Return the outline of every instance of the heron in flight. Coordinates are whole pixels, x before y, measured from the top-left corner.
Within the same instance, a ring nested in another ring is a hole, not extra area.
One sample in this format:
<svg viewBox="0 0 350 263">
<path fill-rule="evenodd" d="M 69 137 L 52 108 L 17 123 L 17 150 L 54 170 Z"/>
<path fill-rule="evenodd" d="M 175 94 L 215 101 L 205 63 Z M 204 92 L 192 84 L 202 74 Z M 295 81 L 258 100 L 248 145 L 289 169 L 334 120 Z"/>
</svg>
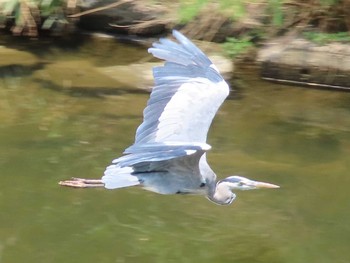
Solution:
<svg viewBox="0 0 350 263">
<path fill-rule="evenodd" d="M 141 186 L 147 190 L 162 194 L 199 194 L 204 195 L 211 201 L 220 205 L 227 205 L 232 203 L 236 196 L 232 190 L 247 190 L 263 188 L 278 188 L 279 186 L 273 184 L 255 181 L 239 176 L 230 176 L 217 182 L 216 175 L 207 163 L 206 152 L 212 147 L 206 143 L 208 130 L 218 109 L 229 93 L 229 88 L 216 67 L 202 51 L 188 39 L 178 31 L 174 30 L 173 35 L 177 42 L 163 37 L 147 50 L 154 56 L 165 61 L 165 65 L 153 68 L 155 84 L 146 107 L 143 112 L 143 122 L 137 129 L 134 144 L 126 149 L 123 156 L 116 159 L 106 169 L 101 179 L 92 179 L 74 178 L 59 183 L 60 185 L 80 188 L 93 187 L 104 187 L 108 189 L 113 189 L 134 186 Z"/>
</svg>

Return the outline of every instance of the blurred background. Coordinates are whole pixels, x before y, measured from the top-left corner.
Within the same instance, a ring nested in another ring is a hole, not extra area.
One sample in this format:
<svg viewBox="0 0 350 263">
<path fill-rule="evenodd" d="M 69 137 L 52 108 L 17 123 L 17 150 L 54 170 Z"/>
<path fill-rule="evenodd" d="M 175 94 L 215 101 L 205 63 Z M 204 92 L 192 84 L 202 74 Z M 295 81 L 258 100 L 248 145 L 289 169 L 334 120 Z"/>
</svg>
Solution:
<svg viewBox="0 0 350 263">
<path fill-rule="evenodd" d="M 280 0 L 232 1 L 58 1 L 0 0 L 0 262 L 229 262 L 256 263 L 288 262 L 348 263 L 350 258 L 350 194 L 348 190 L 350 161 L 350 130 L 349 57 L 350 1 L 284 1 Z M 161 62 L 147 54 L 147 48 L 161 36 L 167 36 L 173 28 L 180 30 L 200 46 L 217 65 L 230 85 L 231 93 L 214 120 L 207 140 L 214 147 L 208 154 L 208 161 L 220 179 L 235 174 L 280 185 L 279 190 L 237 192 L 238 198 L 231 206 L 223 207 L 213 204 L 200 196 L 164 196 L 134 188 L 111 191 L 103 189 L 73 189 L 58 187 L 58 181 L 74 177 L 99 178 L 112 159 L 117 157 L 132 143 L 152 86 L 151 68 Z"/>
</svg>

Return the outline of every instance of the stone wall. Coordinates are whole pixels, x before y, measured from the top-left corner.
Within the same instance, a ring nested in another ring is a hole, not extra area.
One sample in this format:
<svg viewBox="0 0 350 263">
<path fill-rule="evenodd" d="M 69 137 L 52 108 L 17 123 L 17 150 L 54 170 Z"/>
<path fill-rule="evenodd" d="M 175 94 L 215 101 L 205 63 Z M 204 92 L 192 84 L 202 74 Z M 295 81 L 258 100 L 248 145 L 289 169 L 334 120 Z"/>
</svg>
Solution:
<svg viewBox="0 0 350 263">
<path fill-rule="evenodd" d="M 344 89 L 350 89 L 350 46 L 342 43 L 333 43 L 322 46 L 319 46 L 304 39 L 297 38 L 290 41 L 285 38 L 281 38 L 269 43 L 258 52 L 258 60 L 261 64 L 261 74 L 263 78 L 290 83 L 302 84 L 316 86 Z"/>
</svg>

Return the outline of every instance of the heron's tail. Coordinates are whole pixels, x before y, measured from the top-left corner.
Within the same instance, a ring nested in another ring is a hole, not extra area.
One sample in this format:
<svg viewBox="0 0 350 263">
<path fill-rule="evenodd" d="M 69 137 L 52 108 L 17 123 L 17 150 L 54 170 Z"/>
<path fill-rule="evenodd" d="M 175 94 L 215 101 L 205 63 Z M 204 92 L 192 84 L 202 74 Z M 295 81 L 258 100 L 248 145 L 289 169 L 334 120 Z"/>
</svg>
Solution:
<svg viewBox="0 0 350 263">
<path fill-rule="evenodd" d="M 139 185 L 140 183 L 137 177 L 133 175 L 132 176 L 133 169 L 130 167 L 120 167 L 116 165 L 113 164 L 109 166 L 106 169 L 102 178 L 102 181 L 107 189 L 113 189 Z"/>
</svg>

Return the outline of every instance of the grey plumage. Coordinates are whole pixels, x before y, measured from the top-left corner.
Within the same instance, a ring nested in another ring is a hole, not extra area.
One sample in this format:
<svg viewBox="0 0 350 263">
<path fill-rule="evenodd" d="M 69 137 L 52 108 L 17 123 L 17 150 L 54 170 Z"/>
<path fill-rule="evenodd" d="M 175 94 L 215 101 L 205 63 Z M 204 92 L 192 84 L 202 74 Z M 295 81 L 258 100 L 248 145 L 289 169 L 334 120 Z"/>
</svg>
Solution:
<svg viewBox="0 0 350 263">
<path fill-rule="evenodd" d="M 163 194 L 189 193 L 205 195 L 210 200 L 218 204 L 225 205 L 230 204 L 234 199 L 233 189 L 249 190 L 262 187 L 269 188 L 277 188 L 278 186 L 266 183 L 257 182 L 238 176 L 229 177 L 216 183 L 216 176 L 206 161 L 206 153 L 211 147 L 206 142 L 208 130 L 217 111 L 229 93 L 229 88 L 217 69 L 203 52 L 178 31 L 174 30 L 173 35 L 178 42 L 163 38 L 153 45 L 148 51 L 158 58 L 165 60 L 164 65 L 153 69 L 155 84 L 146 107 L 143 112 L 144 119 L 136 132 L 135 143 L 126 149 L 123 156 L 116 159 L 107 167 L 101 180 L 76 179 L 60 182 L 61 185 L 77 187 L 93 187 L 102 186 L 111 189 L 140 185 L 147 190 Z"/>
</svg>

